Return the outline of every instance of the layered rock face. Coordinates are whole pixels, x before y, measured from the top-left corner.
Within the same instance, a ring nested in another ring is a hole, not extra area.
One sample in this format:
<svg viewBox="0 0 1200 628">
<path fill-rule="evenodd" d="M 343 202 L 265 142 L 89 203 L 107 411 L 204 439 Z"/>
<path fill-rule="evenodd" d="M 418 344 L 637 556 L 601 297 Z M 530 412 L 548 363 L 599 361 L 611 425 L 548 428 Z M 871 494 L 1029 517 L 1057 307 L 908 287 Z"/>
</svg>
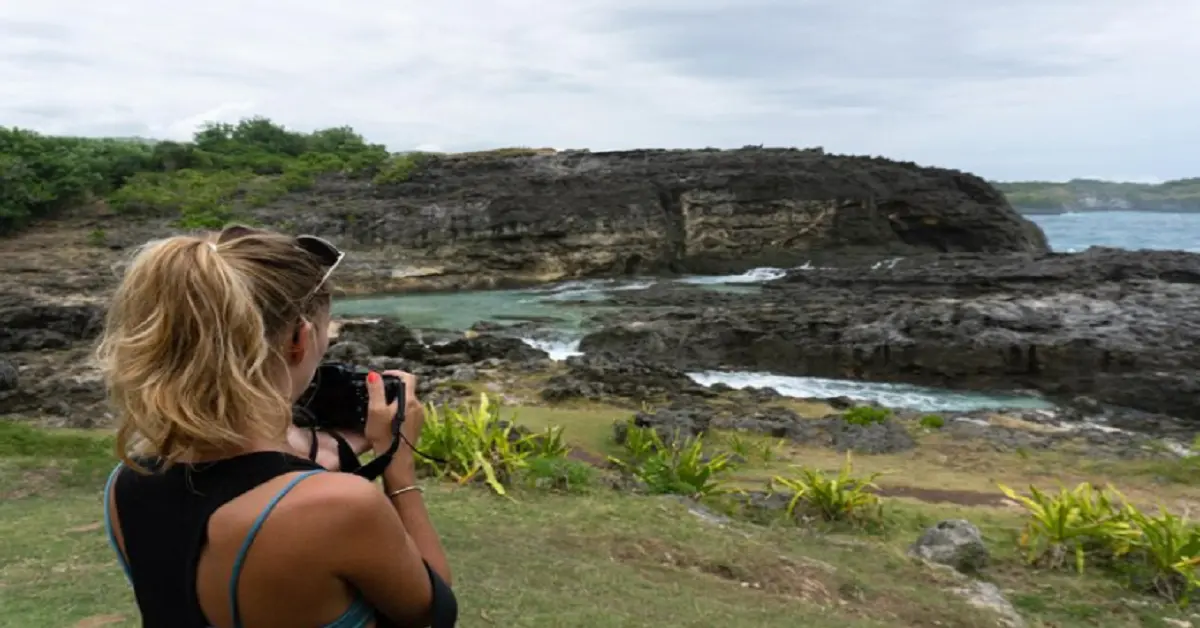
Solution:
<svg viewBox="0 0 1200 628">
<path fill-rule="evenodd" d="M 611 352 L 696 370 L 729 367 L 800 375 L 897 382 L 970 389 L 1034 389 L 1060 396 L 1086 395 L 1102 402 L 1200 420 L 1200 254 L 1093 249 L 1077 255 L 950 255 L 915 257 L 793 273 L 754 295 L 725 295 L 670 289 L 618 295 L 626 320 L 585 337 L 580 349 L 590 353 Z"/>
<path fill-rule="evenodd" d="M 255 221 L 293 233 L 312 233 L 328 237 L 351 252 L 337 279 L 349 294 L 498 287 L 577 278 L 670 272 L 727 273 L 763 266 L 788 267 L 821 260 L 842 260 L 864 254 L 908 254 L 938 252 L 1046 252 L 1046 238 L 1036 226 L 1015 212 L 992 186 L 971 174 L 875 158 L 826 155 L 819 150 L 749 149 L 734 150 L 654 150 L 596 153 L 577 151 L 521 156 L 446 156 L 423 163 L 402 183 L 382 185 L 327 176 L 311 191 L 290 195 L 251 214 Z M 166 221 L 129 221 L 119 216 L 94 216 L 83 221 L 49 224 L 0 243 L 0 292 L 31 294 L 54 300 L 95 296 L 114 284 L 112 265 L 139 243 L 176 232 Z M 104 245 L 93 242 L 100 232 Z"/>
<path fill-rule="evenodd" d="M 290 198 L 258 212 L 256 219 L 292 231 L 324 234 L 357 252 L 341 279 L 353 293 L 419 288 L 477 287 L 588 277 L 667 272 L 725 273 L 761 266 L 792 266 L 816 259 L 862 253 L 975 252 L 1045 252 L 1048 246 L 1040 229 L 1014 211 L 994 188 L 974 175 L 875 158 L 832 156 L 817 150 L 747 149 L 727 151 L 687 151 L 567 152 L 515 157 L 441 158 L 417 169 L 406 182 L 381 187 L 329 178 L 305 198 Z"/>
</svg>

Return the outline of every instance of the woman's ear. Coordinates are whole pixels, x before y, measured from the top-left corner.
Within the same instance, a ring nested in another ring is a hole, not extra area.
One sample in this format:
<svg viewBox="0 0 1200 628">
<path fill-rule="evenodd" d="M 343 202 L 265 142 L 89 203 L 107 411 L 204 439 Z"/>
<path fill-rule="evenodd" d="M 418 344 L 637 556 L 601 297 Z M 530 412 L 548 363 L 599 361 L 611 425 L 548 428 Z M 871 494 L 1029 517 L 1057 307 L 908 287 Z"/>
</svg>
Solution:
<svg viewBox="0 0 1200 628">
<path fill-rule="evenodd" d="M 292 365 L 296 365 L 302 362 L 305 356 L 306 352 L 312 349 L 312 333 L 313 328 L 310 322 L 304 320 L 296 327 L 291 340 L 288 353 L 289 359 Z"/>
</svg>

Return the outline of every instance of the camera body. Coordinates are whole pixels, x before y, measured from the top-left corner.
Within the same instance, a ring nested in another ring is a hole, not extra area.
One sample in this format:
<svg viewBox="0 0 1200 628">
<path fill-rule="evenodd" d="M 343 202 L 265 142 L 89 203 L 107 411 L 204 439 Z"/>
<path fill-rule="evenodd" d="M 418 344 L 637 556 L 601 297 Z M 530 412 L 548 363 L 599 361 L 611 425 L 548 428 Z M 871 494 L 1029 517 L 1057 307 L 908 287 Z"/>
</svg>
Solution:
<svg viewBox="0 0 1200 628">
<path fill-rule="evenodd" d="M 365 428 L 369 399 L 366 381 L 369 370 L 363 367 L 334 362 L 326 362 L 319 365 L 309 386 L 298 402 L 298 411 L 293 414 L 293 422 L 299 427 L 314 427 L 320 429 L 337 429 L 361 431 Z M 405 384 L 398 376 L 382 374 L 386 400 L 388 404 L 405 397 Z"/>
</svg>

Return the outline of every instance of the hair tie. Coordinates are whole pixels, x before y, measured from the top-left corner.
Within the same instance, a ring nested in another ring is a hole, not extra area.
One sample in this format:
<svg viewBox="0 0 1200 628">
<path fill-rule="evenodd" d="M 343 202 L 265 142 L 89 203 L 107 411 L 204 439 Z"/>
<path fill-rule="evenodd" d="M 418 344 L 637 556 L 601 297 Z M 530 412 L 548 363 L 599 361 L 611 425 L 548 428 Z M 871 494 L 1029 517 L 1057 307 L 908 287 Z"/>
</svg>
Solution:
<svg viewBox="0 0 1200 628">
<path fill-rule="evenodd" d="M 209 241 L 207 243 L 209 247 L 213 252 L 217 252 L 218 250 L 217 244 L 213 242 Z"/>
</svg>

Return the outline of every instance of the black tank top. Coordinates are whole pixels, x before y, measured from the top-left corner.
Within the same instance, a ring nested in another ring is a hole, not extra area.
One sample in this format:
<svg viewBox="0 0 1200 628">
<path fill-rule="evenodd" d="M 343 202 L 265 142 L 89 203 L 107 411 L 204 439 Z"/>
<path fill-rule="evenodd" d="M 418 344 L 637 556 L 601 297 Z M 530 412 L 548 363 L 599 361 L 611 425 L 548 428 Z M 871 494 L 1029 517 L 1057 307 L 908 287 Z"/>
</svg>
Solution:
<svg viewBox="0 0 1200 628">
<path fill-rule="evenodd" d="M 276 503 L 304 477 L 324 470 L 313 461 L 281 452 L 256 452 L 218 461 L 195 464 L 176 464 L 162 472 L 153 460 L 138 461 L 154 472 L 144 475 L 118 464 L 105 489 L 105 519 L 110 541 L 132 585 L 145 628 L 210 628 L 196 594 L 196 570 L 200 554 L 207 542 L 208 520 L 221 506 L 272 479 L 293 472 L 304 472 L 278 493 L 259 516 L 234 566 L 234 578 L 239 574 L 241 561 L 259 527 Z M 432 628 L 451 628 L 456 625 L 458 612 L 457 598 L 446 582 L 425 563 L 433 594 L 431 602 Z M 353 628 L 367 624 L 373 616 L 378 628 L 401 628 L 387 617 L 375 613 L 360 596 L 331 627 Z M 115 490 L 113 500 L 123 535 L 125 553 L 120 554 L 108 515 L 108 495 Z M 235 599 L 232 612 L 236 626 L 241 625 Z"/>
<path fill-rule="evenodd" d="M 212 625 L 205 617 L 196 595 L 196 569 L 201 551 L 207 543 L 207 528 L 211 515 L 225 504 L 268 481 L 290 472 L 320 470 L 320 466 L 311 461 L 281 452 L 256 452 L 214 462 L 174 465 L 161 472 L 153 460 L 138 461 L 156 472 L 145 475 L 123 467 L 118 468 L 112 483 L 115 505 L 123 537 L 129 575 L 145 628 L 207 628 Z"/>
</svg>

